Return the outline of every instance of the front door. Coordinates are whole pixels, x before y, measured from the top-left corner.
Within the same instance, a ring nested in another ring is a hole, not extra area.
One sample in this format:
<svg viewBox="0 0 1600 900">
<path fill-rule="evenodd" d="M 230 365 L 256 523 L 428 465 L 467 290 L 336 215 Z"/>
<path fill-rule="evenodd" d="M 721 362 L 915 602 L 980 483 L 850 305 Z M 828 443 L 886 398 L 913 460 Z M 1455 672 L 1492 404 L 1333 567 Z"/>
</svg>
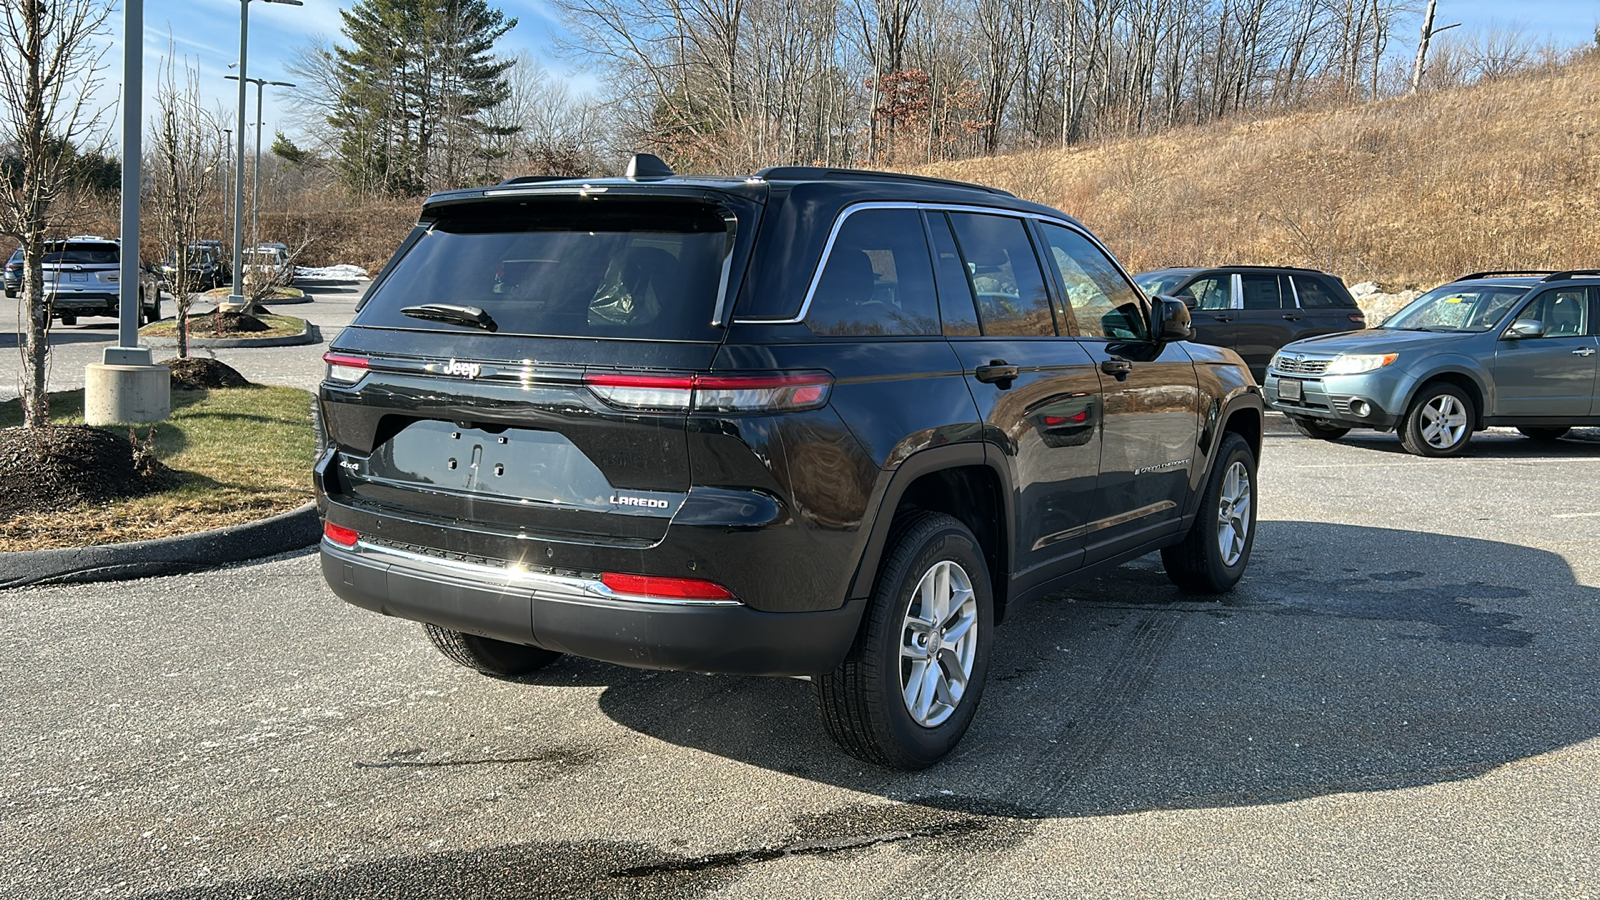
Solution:
<svg viewBox="0 0 1600 900">
<path fill-rule="evenodd" d="M 1189 493 L 1200 421 L 1198 384 L 1193 362 L 1181 344 L 1158 345 L 1152 341 L 1150 310 L 1142 296 L 1107 254 L 1086 235 L 1061 225 L 1042 222 L 1041 231 L 1053 258 L 1058 287 L 1067 301 L 1061 312 L 1081 347 L 1095 363 L 1103 405 L 1100 474 L 1096 490 L 1096 513 L 1088 524 L 1084 562 L 1093 563 L 1178 530 Z"/>
<path fill-rule="evenodd" d="M 1497 400 L 1493 415 L 1503 417 L 1579 417 L 1589 415 L 1594 405 L 1597 364 L 1600 354 L 1591 324 L 1591 287 L 1553 288 L 1539 293 L 1512 319 L 1536 319 L 1545 325 L 1542 338 L 1500 339 L 1496 345 L 1494 365 Z"/>
</svg>

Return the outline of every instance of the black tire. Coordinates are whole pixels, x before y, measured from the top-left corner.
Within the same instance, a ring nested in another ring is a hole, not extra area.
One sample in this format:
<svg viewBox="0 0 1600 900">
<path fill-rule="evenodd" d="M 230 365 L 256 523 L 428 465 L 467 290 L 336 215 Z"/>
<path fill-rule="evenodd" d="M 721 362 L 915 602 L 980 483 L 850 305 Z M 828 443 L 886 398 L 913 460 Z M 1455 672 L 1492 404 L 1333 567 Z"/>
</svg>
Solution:
<svg viewBox="0 0 1600 900">
<path fill-rule="evenodd" d="M 1402 445 L 1407 451 L 1420 456 L 1439 458 L 1458 455 L 1467 447 L 1474 431 L 1477 413 L 1472 400 L 1462 389 L 1448 382 L 1435 382 L 1420 389 L 1399 427 L 1399 434 Z M 1437 430 L 1441 405 L 1447 410 L 1459 410 L 1460 420 L 1448 430 Z M 1458 427 L 1459 435 L 1450 439 L 1449 430 Z"/>
<path fill-rule="evenodd" d="M 511 643 L 446 629 L 428 622 L 424 628 L 429 639 L 442 654 L 459 665 L 473 669 L 483 674 L 498 677 L 515 677 L 546 667 L 561 657 L 560 653 L 537 647 Z"/>
<path fill-rule="evenodd" d="M 1300 418 L 1293 418 L 1292 421 L 1298 431 L 1307 437 L 1330 441 L 1335 441 L 1345 436 L 1352 430 L 1348 427 L 1327 425 L 1315 420 Z"/>
<path fill-rule="evenodd" d="M 1216 594 L 1231 591 L 1241 579 L 1248 564 L 1257 527 L 1256 457 L 1248 444 L 1239 434 L 1225 433 L 1202 495 L 1194 523 L 1181 542 L 1161 550 L 1162 562 L 1170 580 L 1182 590 L 1199 593 Z M 1238 477 L 1246 494 L 1244 516 L 1239 517 Z M 1224 536 L 1229 539 L 1230 550 L 1226 556 L 1222 545 Z M 1223 522 L 1226 517 L 1232 531 L 1224 533 Z M 1230 563 L 1228 555 L 1237 554 Z"/>
<path fill-rule="evenodd" d="M 864 761 L 908 771 L 930 767 L 950 753 L 968 729 L 984 690 L 992 640 L 993 598 L 987 565 L 972 532 L 955 518 L 941 513 L 915 512 L 897 524 L 855 642 L 841 666 L 812 680 L 823 726 L 843 750 Z M 922 721 L 913 717 L 903 686 L 922 661 L 924 672 L 932 668 L 927 662 L 902 656 L 902 647 L 933 639 L 931 634 L 911 628 L 909 617 L 914 608 L 921 614 L 920 582 L 942 566 L 952 586 L 962 574 L 970 588 L 971 608 L 964 597 L 936 631 L 942 648 L 946 630 L 968 623 L 952 647 L 941 649 L 932 679 Z M 954 697 L 949 673 L 966 669 L 962 654 L 971 662 L 964 689 Z"/>
<path fill-rule="evenodd" d="M 1517 430 L 1525 436 L 1531 439 L 1542 442 L 1553 442 L 1558 440 L 1570 431 L 1570 426 L 1517 426 Z"/>
</svg>

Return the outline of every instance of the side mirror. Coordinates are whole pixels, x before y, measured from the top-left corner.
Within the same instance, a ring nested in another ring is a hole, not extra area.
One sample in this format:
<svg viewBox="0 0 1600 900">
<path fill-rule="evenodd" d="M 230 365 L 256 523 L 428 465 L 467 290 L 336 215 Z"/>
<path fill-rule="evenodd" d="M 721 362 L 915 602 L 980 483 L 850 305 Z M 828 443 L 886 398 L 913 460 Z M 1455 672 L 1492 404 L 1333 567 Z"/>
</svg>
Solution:
<svg viewBox="0 0 1600 900">
<path fill-rule="evenodd" d="M 1515 320 L 1505 334 L 1504 338 L 1513 339 L 1540 338 L 1546 334 L 1546 326 L 1541 320 L 1523 318 Z"/>
<path fill-rule="evenodd" d="M 1156 298 L 1156 340 L 1161 343 L 1190 340 L 1194 335 L 1189 308 L 1182 299 L 1163 296 Z"/>
</svg>

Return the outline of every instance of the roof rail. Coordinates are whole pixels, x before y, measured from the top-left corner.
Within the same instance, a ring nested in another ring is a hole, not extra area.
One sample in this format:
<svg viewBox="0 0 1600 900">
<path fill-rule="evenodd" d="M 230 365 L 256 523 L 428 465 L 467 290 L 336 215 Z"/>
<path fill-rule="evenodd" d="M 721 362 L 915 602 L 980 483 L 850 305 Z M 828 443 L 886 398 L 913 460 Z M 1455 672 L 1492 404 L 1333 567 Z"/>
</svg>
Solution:
<svg viewBox="0 0 1600 900">
<path fill-rule="evenodd" d="M 1522 275 L 1547 275 L 1556 274 L 1551 270 L 1516 269 L 1518 270 L 1493 270 L 1473 273 L 1459 277 L 1455 281 L 1461 281 L 1495 277 Z"/>
<path fill-rule="evenodd" d="M 1543 279 L 1542 282 L 1548 282 L 1562 280 L 1566 280 L 1577 277 L 1600 277 L 1600 270 L 1591 269 L 1589 270 L 1569 270 L 1554 273 Z"/>
<path fill-rule="evenodd" d="M 777 180 L 815 180 L 838 181 L 887 180 L 975 189 L 1002 196 L 1015 197 L 1011 192 L 983 185 L 949 179 L 883 171 L 799 166 L 781 166 L 761 169 L 755 173 L 755 177 L 770 181 Z"/>
<path fill-rule="evenodd" d="M 571 180 L 572 176 L 544 175 L 525 175 L 508 178 L 498 182 L 496 186 L 501 186 L 538 183 L 556 181 Z"/>
</svg>

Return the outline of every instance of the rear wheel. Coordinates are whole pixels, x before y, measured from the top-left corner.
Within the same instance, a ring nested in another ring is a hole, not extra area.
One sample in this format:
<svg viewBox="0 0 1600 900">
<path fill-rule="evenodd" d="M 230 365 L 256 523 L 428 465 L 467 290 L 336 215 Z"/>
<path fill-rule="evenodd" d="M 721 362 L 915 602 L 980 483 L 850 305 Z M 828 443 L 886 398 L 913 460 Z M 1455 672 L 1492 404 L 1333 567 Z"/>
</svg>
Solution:
<svg viewBox="0 0 1600 900">
<path fill-rule="evenodd" d="M 1293 418 L 1292 421 L 1299 432 L 1308 437 L 1331 441 L 1337 440 L 1348 434 L 1351 429 L 1347 427 L 1328 425 L 1311 419 Z"/>
<path fill-rule="evenodd" d="M 1445 457 L 1457 455 L 1465 449 L 1473 433 L 1475 414 L 1473 403 L 1463 390 L 1453 384 L 1440 382 L 1425 387 L 1418 395 L 1399 427 L 1401 443 L 1410 453 L 1430 457 Z"/>
<path fill-rule="evenodd" d="M 1570 431 L 1570 426 L 1552 426 L 1548 427 L 1534 426 L 1518 426 L 1517 430 L 1525 436 L 1536 441 L 1547 442 L 1557 441 Z"/>
<path fill-rule="evenodd" d="M 546 667 L 560 658 L 562 654 L 541 648 L 511 643 L 450 630 L 430 623 L 424 625 L 425 632 L 433 644 L 441 653 L 454 662 L 484 674 L 499 677 L 514 677 Z"/>
<path fill-rule="evenodd" d="M 1189 532 L 1180 543 L 1163 549 L 1161 554 L 1164 567 L 1170 580 L 1183 590 L 1201 593 L 1222 593 L 1233 589 L 1243 575 L 1253 546 L 1256 505 L 1255 491 L 1256 459 L 1248 443 L 1236 433 L 1225 434 L 1201 500 L 1199 511 Z"/>
<path fill-rule="evenodd" d="M 962 738 L 974 715 L 985 684 L 993 620 L 992 597 L 987 568 L 975 538 L 962 522 L 942 513 L 921 512 L 899 525 L 854 646 L 838 668 L 813 680 L 820 715 L 829 734 L 845 751 L 865 761 L 904 770 L 924 769 L 945 757 Z"/>
</svg>

